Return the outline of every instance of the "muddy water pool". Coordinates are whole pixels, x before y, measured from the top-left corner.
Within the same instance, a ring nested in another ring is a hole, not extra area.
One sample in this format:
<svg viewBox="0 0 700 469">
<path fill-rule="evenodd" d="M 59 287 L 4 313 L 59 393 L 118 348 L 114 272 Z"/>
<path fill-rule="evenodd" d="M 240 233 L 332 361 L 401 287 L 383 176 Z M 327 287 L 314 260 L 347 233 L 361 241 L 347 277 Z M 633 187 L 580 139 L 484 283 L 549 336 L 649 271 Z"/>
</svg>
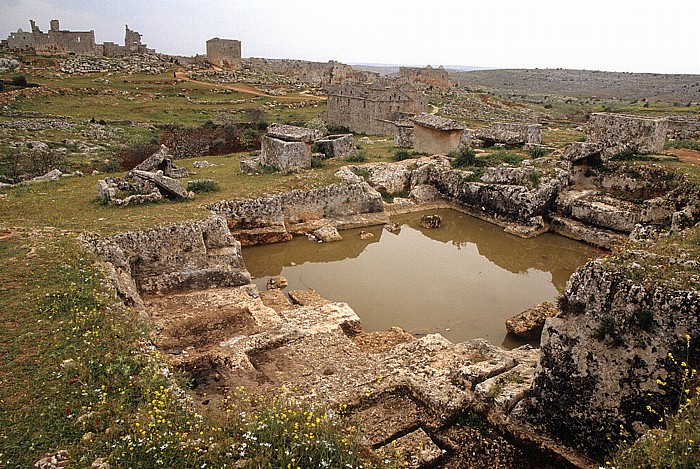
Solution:
<svg viewBox="0 0 700 469">
<path fill-rule="evenodd" d="M 595 254 L 591 246 L 549 233 L 530 239 L 522 239 L 504 232 L 502 228 L 452 210 L 439 210 L 392 217 L 402 227 L 399 233 L 391 233 L 378 226 L 363 229 L 375 236 L 365 240 L 360 239 L 360 229 L 342 231 L 343 241 L 333 243 L 317 243 L 301 237 L 286 243 L 243 248 L 243 258 L 259 289 L 264 290 L 269 276 L 282 275 L 289 281 L 289 289 L 313 289 L 329 300 L 347 302 L 360 317 L 365 330 L 372 331 L 398 326 L 416 335 L 438 332 L 455 343 L 475 338 L 484 338 L 509 349 L 522 343 L 506 332 L 504 320 L 546 300 L 554 302 L 573 272 Z M 443 218 L 443 227 L 436 229 L 423 229 L 418 223 L 424 213 L 439 213 Z"/>
</svg>

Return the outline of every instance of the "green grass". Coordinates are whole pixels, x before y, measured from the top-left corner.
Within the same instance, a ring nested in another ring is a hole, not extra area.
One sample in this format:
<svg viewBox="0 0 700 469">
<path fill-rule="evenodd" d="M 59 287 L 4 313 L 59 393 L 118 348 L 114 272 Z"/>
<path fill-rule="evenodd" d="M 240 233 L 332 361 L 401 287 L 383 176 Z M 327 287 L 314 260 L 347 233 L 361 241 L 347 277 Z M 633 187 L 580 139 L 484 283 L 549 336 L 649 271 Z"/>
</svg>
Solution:
<svg viewBox="0 0 700 469">
<path fill-rule="evenodd" d="M 106 289 L 102 275 L 94 269 L 92 257 L 78 247 L 71 235 L 55 231 L 19 231 L 0 227 L 4 242 L 0 243 L 0 308 L 3 312 L 0 322 L 0 467 L 32 467 L 44 454 L 67 450 L 70 467 L 89 467 L 98 457 L 113 467 L 153 468 L 158 466 L 180 468 L 223 467 L 324 467 L 392 467 L 395 463 L 384 464 L 358 445 L 359 430 L 343 417 L 343 407 L 332 413 L 303 403 L 249 398 L 240 388 L 226 399 L 224 407 L 207 412 L 199 410 L 183 388 L 184 380 L 174 374 L 166 358 L 149 343 L 147 332 L 129 309 L 119 302 L 114 292 Z"/>
</svg>

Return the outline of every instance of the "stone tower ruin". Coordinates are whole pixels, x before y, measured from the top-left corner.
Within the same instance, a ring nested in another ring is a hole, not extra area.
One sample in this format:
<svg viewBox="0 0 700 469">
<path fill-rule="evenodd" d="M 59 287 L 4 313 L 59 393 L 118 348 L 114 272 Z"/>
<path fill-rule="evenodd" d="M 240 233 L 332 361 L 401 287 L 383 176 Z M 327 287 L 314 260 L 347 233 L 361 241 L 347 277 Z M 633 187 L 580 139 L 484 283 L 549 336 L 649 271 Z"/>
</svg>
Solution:
<svg viewBox="0 0 700 469">
<path fill-rule="evenodd" d="M 207 59 L 213 65 L 224 68 L 235 69 L 241 68 L 242 64 L 241 59 L 241 42 L 237 40 L 221 39 L 217 37 L 206 41 Z"/>
</svg>

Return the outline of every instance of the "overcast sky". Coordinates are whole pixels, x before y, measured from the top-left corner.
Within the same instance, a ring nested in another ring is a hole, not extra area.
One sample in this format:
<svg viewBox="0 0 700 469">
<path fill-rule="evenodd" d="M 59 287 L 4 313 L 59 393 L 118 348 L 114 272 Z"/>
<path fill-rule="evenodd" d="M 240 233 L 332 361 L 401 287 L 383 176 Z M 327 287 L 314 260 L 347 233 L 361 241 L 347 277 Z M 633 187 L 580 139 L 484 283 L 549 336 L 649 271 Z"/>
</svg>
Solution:
<svg viewBox="0 0 700 469">
<path fill-rule="evenodd" d="M 35 20 L 42 31 L 49 30 L 49 19 L 60 19 L 61 29 L 95 31 L 97 43 L 112 41 L 123 45 L 125 24 L 142 34 L 144 43 L 160 52 L 181 55 L 205 54 L 205 41 L 213 37 L 242 40 L 243 57 L 288 58 L 307 60 L 419 65 L 458 65 L 500 68 L 567 68 L 614 71 L 700 74 L 700 0 L 425 0 L 421 1 L 349 0 L 280 0 L 0 0 L 0 36 L 5 37 L 20 28 L 28 31 L 30 18 Z"/>
</svg>

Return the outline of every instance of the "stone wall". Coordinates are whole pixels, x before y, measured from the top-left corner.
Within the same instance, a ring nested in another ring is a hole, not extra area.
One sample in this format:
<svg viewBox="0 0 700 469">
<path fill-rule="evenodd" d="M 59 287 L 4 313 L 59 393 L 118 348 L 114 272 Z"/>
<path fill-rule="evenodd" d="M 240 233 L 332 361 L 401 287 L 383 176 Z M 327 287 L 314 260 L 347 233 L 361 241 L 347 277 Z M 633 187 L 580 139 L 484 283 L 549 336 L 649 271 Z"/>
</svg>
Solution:
<svg viewBox="0 0 700 469">
<path fill-rule="evenodd" d="M 119 287 L 122 291 L 136 291 L 143 293 L 152 293 L 244 285 L 250 283 L 250 274 L 246 271 L 241 254 L 240 243 L 233 238 L 223 217 L 211 217 L 205 220 L 165 226 L 141 231 L 121 233 L 108 238 L 86 237 L 84 239 L 102 261 L 112 265 L 121 283 Z"/>
<path fill-rule="evenodd" d="M 339 218 L 357 215 L 383 212 L 384 208 L 381 195 L 365 183 L 332 185 L 307 191 L 297 190 L 277 195 L 251 199 L 220 201 L 207 206 L 214 214 L 225 218 L 234 235 L 244 245 L 264 244 L 274 242 L 288 241 L 292 237 L 289 231 L 290 225 L 331 218 Z"/>
<path fill-rule="evenodd" d="M 241 42 L 237 40 L 234 40 L 215 38 L 206 41 L 207 58 L 211 64 L 224 68 L 238 69 L 242 66 L 241 57 Z"/>
<path fill-rule="evenodd" d="M 673 116 L 668 118 L 668 131 L 667 138 L 679 140 L 692 139 L 700 139 L 700 119 L 694 119 L 683 117 Z"/>
<path fill-rule="evenodd" d="M 387 80 L 380 80 L 374 83 L 359 85 L 341 85 L 329 87 L 328 94 L 327 107 L 322 116 L 328 126 L 345 127 L 353 131 L 370 135 L 393 135 L 396 130 L 395 122 L 409 116 L 426 112 L 428 107 L 426 96 L 418 91 L 412 86 L 404 83 Z"/>
<path fill-rule="evenodd" d="M 302 82 L 314 86 L 320 86 L 347 83 L 364 83 L 377 75 L 369 72 L 355 70 L 349 65 L 334 61 L 324 62 L 314 62 L 299 60 L 252 58 L 247 58 L 242 60 L 245 67 L 261 71 L 299 78 Z"/>
<path fill-rule="evenodd" d="M 697 344 L 700 339 L 700 296 L 697 291 L 675 288 L 644 273 L 642 265 L 649 265 L 648 253 L 641 252 L 618 266 L 605 259 L 590 262 L 573 274 L 567 285 L 560 307 L 563 311 L 558 317 L 547 320 L 542 337 L 540 366 L 533 387 L 528 415 L 565 443 L 595 457 L 601 457 L 623 439 L 643 432 L 647 425 L 659 424 L 659 415 L 651 411 L 660 412 L 662 407 L 673 408 L 683 396 L 679 384 L 683 376 L 681 362 L 697 363 Z M 670 259 L 657 259 L 656 264 L 667 265 Z M 677 358 L 677 362 L 667 357 L 670 352 Z"/>
<path fill-rule="evenodd" d="M 473 134 L 473 138 L 483 141 L 485 146 L 490 146 L 497 143 L 509 145 L 514 145 L 537 144 L 541 143 L 541 135 L 542 125 L 538 124 L 527 124 L 499 122 L 486 127 L 475 130 Z"/>
<path fill-rule="evenodd" d="M 400 67 L 399 71 L 400 76 L 408 78 L 411 82 L 442 88 L 450 87 L 450 82 L 448 72 L 441 66 L 436 69 L 429 65 L 424 68 L 404 67 Z"/>
<path fill-rule="evenodd" d="M 324 154 L 325 158 L 343 157 L 351 153 L 355 150 L 355 145 L 354 136 L 351 134 L 337 134 L 335 135 L 331 135 L 315 141 L 313 146 L 314 150 Z"/>
</svg>

